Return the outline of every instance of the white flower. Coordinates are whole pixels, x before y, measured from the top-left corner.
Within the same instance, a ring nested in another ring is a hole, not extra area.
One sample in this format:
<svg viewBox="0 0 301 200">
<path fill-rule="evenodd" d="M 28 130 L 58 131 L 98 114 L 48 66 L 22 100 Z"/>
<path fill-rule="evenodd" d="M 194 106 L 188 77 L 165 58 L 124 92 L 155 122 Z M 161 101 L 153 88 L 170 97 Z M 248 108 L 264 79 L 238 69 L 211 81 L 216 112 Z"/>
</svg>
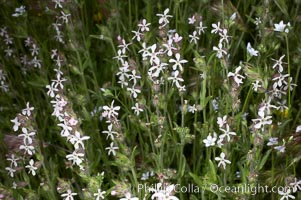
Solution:
<svg viewBox="0 0 301 200">
<path fill-rule="evenodd" d="M 32 158 L 29 162 L 29 165 L 27 165 L 24 167 L 29 169 L 29 172 L 27 173 L 31 173 L 34 177 L 36 174 L 37 167 L 34 166 L 34 161 Z"/>
<path fill-rule="evenodd" d="M 118 55 L 112 58 L 115 59 L 116 59 L 122 63 L 124 63 L 124 59 L 122 59 L 128 57 L 125 55 L 124 54 L 120 48 L 117 52 Z"/>
<path fill-rule="evenodd" d="M 19 6 L 21 7 L 15 9 L 15 13 L 11 16 L 15 17 L 18 17 L 24 14 L 25 12 L 25 6 L 21 5 L 23 6 Z"/>
<path fill-rule="evenodd" d="M 23 127 L 22 130 L 23 134 L 19 134 L 18 137 L 23 137 L 23 143 L 29 145 L 27 144 L 32 144 L 32 140 L 31 136 L 32 138 L 35 134 L 35 133 L 34 131 L 30 132 L 28 132 L 26 128 Z"/>
<path fill-rule="evenodd" d="M 262 102 L 260 107 L 258 113 L 262 113 L 259 115 L 264 115 L 265 113 L 269 115 L 271 112 L 271 108 L 276 109 L 277 109 L 277 107 L 273 105 L 271 105 L 271 100 L 273 99 L 269 97 L 267 101 L 262 100 L 264 101 Z"/>
<path fill-rule="evenodd" d="M 191 105 L 188 105 L 188 112 L 193 113 L 195 113 L 197 110 L 196 106 L 194 103 L 191 107 Z"/>
<path fill-rule="evenodd" d="M 24 153 L 26 153 L 30 155 L 33 155 L 35 152 L 34 146 L 31 146 L 30 144 L 30 146 L 26 144 L 22 145 L 20 145 L 19 149 L 22 150 L 24 150 Z"/>
<path fill-rule="evenodd" d="M 256 93 L 258 90 L 258 88 L 262 87 L 262 85 L 260 85 L 260 81 L 256 80 L 255 83 L 252 83 L 253 89 Z"/>
<path fill-rule="evenodd" d="M 227 39 L 231 37 L 229 35 L 228 37 L 227 30 L 228 29 L 224 29 L 220 32 L 219 33 L 220 38 L 221 37 L 219 41 L 219 43 L 223 43 L 221 42 L 226 41 L 227 44 L 229 44 L 229 39 Z"/>
<path fill-rule="evenodd" d="M 174 41 L 171 39 L 169 39 L 166 44 L 163 44 L 164 47 L 166 47 L 165 53 L 166 51 L 168 56 L 172 56 L 174 50 L 176 50 L 175 46 L 174 48 L 172 42 Z"/>
<path fill-rule="evenodd" d="M 158 56 L 161 52 L 156 52 L 157 45 L 155 44 L 152 45 L 152 46 L 148 48 L 149 50 L 150 48 L 151 52 L 148 52 L 146 56 L 150 57 L 150 64 L 153 65 L 153 63 L 158 64 L 160 63 L 160 60 Z"/>
<path fill-rule="evenodd" d="M 265 113 L 263 112 L 258 112 L 258 114 L 260 118 L 256 119 L 252 119 L 252 120 L 255 124 L 254 128 L 257 129 L 263 128 L 262 129 L 263 131 L 264 126 L 267 125 L 273 124 L 272 123 L 272 119 L 271 121 L 272 116 L 266 116 L 265 118 Z"/>
<path fill-rule="evenodd" d="M 179 72 L 177 69 L 175 72 L 174 70 L 173 76 L 169 77 L 168 76 L 168 80 L 172 80 L 172 86 L 175 82 L 176 87 L 178 88 L 182 87 L 181 86 L 179 82 L 183 82 L 184 80 L 183 79 L 179 77 Z"/>
<path fill-rule="evenodd" d="M 199 26 L 196 27 L 196 29 L 199 35 L 201 35 L 201 33 L 205 33 L 205 29 L 208 27 L 203 26 L 203 22 L 201 20 L 199 23 Z"/>
<path fill-rule="evenodd" d="M 212 28 L 214 29 L 210 30 L 212 31 L 210 32 L 215 34 L 222 31 L 222 29 L 220 27 L 220 22 L 216 23 L 218 24 L 212 24 Z"/>
<path fill-rule="evenodd" d="M 142 37 L 143 37 L 143 34 L 138 31 L 132 31 L 133 34 L 134 32 L 134 38 L 133 36 L 132 40 L 136 39 L 139 43 L 140 42 Z"/>
<path fill-rule="evenodd" d="M 153 171 L 149 171 L 145 173 L 142 173 L 141 181 L 142 180 L 148 180 L 150 176 L 151 177 L 154 176 L 154 172 Z"/>
<path fill-rule="evenodd" d="M 135 106 L 131 107 L 132 110 L 134 110 L 135 115 L 139 116 L 140 112 L 143 112 L 143 109 L 140 108 L 138 103 L 135 103 Z"/>
<path fill-rule="evenodd" d="M 261 18 L 256 17 L 255 20 L 255 24 L 258 28 L 259 24 L 261 24 L 262 23 Z"/>
<path fill-rule="evenodd" d="M 267 144 L 267 146 L 273 146 L 278 144 L 278 138 L 276 137 L 272 137 L 268 138 L 269 142 Z"/>
<path fill-rule="evenodd" d="M 284 75 L 280 73 L 280 74 L 271 80 L 275 81 L 273 85 L 273 88 L 276 88 L 277 86 L 281 87 L 284 83 L 284 85 L 288 85 L 288 83 L 285 79 L 290 76 L 288 75 L 290 74 L 286 74 Z"/>
<path fill-rule="evenodd" d="M 215 144 L 216 139 L 217 141 L 217 136 L 215 132 L 214 133 L 212 138 L 211 133 L 207 136 L 207 138 L 203 140 L 203 144 L 204 143 L 206 147 L 214 146 Z"/>
<path fill-rule="evenodd" d="M 230 161 L 225 159 L 225 154 L 222 152 L 220 155 L 220 157 L 215 157 L 215 160 L 218 161 L 219 161 L 218 166 L 218 167 L 222 166 L 225 170 L 226 168 L 226 164 L 231 164 L 231 162 Z"/>
<path fill-rule="evenodd" d="M 53 0 L 51 1 L 55 3 L 55 8 L 60 7 L 58 8 L 62 8 L 64 7 L 60 4 L 64 2 L 64 0 Z"/>
<path fill-rule="evenodd" d="M 148 26 L 152 24 L 148 23 L 147 23 L 146 19 L 143 19 L 141 24 L 138 24 L 139 30 L 142 32 L 148 32 L 149 31 L 149 27 Z"/>
<path fill-rule="evenodd" d="M 14 172 L 15 174 L 16 170 L 10 167 L 6 167 L 5 170 L 7 170 L 9 175 L 13 178 L 14 176 Z"/>
<path fill-rule="evenodd" d="M 296 128 L 296 132 L 295 130 L 296 133 L 301 132 L 301 125 L 298 125 Z"/>
<path fill-rule="evenodd" d="M 175 59 L 171 59 L 170 58 L 169 63 L 174 63 L 172 67 L 174 69 L 172 70 L 177 70 L 178 67 L 180 71 L 184 71 L 183 70 L 182 64 L 186 63 L 189 61 L 182 59 L 184 60 L 180 60 L 180 54 L 178 53 L 174 56 L 176 57 L 176 61 Z"/>
<path fill-rule="evenodd" d="M 64 120 L 63 123 L 60 123 L 56 125 L 62 127 L 61 133 L 60 133 L 62 137 L 68 137 L 70 134 L 72 130 L 72 127 L 69 125 L 68 124 L 66 120 Z"/>
<path fill-rule="evenodd" d="M 288 33 L 289 31 L 289 27 L 291 26 L 290 23 L 286 24 L 283 23 L 283 20 L 281 20 L 279 24 L 274 24 L 274 31 L 279 32 L 283 32 Z"/>
<path fill-rule="evenodd" d="M 227 125 L 227 117 L 225 114 L 222 118 L 220 117 L 217 118 L 217 123 L 219 126 L 219 128 L 222 128 L 226 123 Z"/>
<path fill-rule="evenodd" d="M 65 157 L 70 161 L 72 161 L 72 165 L 77 164 L 75 165 L 81 166 L 81 164 L 83 161 L 84 154 L 82 153 L 80 153 L 75 150 L 72 154 L 69 154 Z"/>
<path fill-rule="evenodd" d="M 196 21 L 194 14 L 191 18 L 188 18 L 188 24 L 194 24 Z"/>
<path fill-rule="evenodd" d="M 31 111 L 35 110 L 34 109 L 34 107 L 30 107 L 29 102 L 26 103 L 26 108 L 22 110 L 22 114 L 24 115 L 31 116 Z"/>
<path fill-rule="evenodd" d="M 245 77 L 239 74 L 240 69 L 241 71 L 241 66 L 239 66 L 235 69 L 235 73 L 230 72 L 228 73 L 228 77 L 234 77 L 234 81 L 236 82 L 238 86 L 243 83 L 242 79 L 246 78 Z"/>
<path fill-rule="evenodd" d="M 18 157 L 17 159 L 13 153 L 10 158 L 7 158 L 7 160 L 11 162 L 11 168 L 12 166 L 17 167 L 18 166 L 17 162 L 19 159 Z"/>
<path fill-rule="evenodd" d="M 285 191 L 280 190 L 279 189 L 278 194 L 282 196 L 280 199 L 281 200 L 295 199 L 295 197 L 294 196 L 289 193 L 291 193 L 291 189 L 289 188 Z"/>
<path fill-rule="evenodd" d="M 258 56 L 258 51 L 253 48 L 252 47 L 250 43 L 251 42 L 248 42 L 247 47 L 247 51 L 250 55 L 251 56 Z"/>
<path fill-rule="evenodd" d="M 135 197 L 131 197 L 131 193 L 127 192 L 126 194 L 125 192 L 125 198 L 121 198 L 120 200 L 139 200 L 139 198 Z"/>
<path fill-rule="evenodd" d="M 123 38 L 121 42 L 123 43 L 119 45 L 118 44 L 118 48 L 120 48 L 122 53 L 125 54 L 127 50 L 128 52 L 129 50 L 128 46 L 132 44 L 133 43 L 126 43 L 124 39 Z"/>
<path fill-rule="evenodd" d="M 294 182 L 290 183 L 290 185 L 293 189 L 293 193 L 296 193 L 298 190 L 301 191 L 301 180 L 297 181 L 297 178 L 295 178 Z"/>
<path fill-rule="evenodd" d="M 37 56 L 39 53 L 39 48 L 35 45 L 37 44 L 32 44 L 32 48 L 30 50 L 32 56 L 36 56 L 35 55 Z"/>
<path fill-rule="evenodd" d="M 168 7 L 167 9 L 165 9 L 163 14 L 157 14 L 155 15 L 160 17 L 159 22 L 159 23 L 161 26 L 161 28 L 165 27 L 169 22 L 168 18 L 170 18 L 173 16 L 169 15 L 168 16 L 169 11 Z"/>
<path fill-rule="evenodd" d="M 102 189 L 98 189 L 97 193 L 95 193 L 92 195 L 96 197 L 96 199 L 94 200 L 98 200 L 106 198 L 104 196 L 104 194 L 107 192 L 100 190 Z"/>
<path fill-rule="evenodd" d="M 120 110 L 120 106 L 118 106 L 114 107 L 114 99 L 111 103 L 111 104 L 110 108 L 109 106 L 103 106 L 103 117 L 108 117 L 109 119 L 113 117 L 114 118 L 118 116 L 118 112 L 116 112 Z"/>
<path fill-rule="evenodd" d="M 9 120 L 14 123 L 13 129 L 15 132 L 18 131 L 19 128 L 21 124 L 18 120 L 18 117 L 16 117 L 12 120 Z"/>
<path fill-rule="evenodd" d="M 134 84 L 132 88 L 127 88 L 127 92 L 128 90 L 130 92 L 130 96 L 134 98 L 135 100 L 138 96 L 138 93 L 141 93 L 141 90 L 134 87 L 136 86 Z"/>
<path fill-rule="evenodd" d="M 160 73 L 164 71 L 163 70 L 167 67 L 164 67 L 169 65 L 166 63 L 160 63 L 157 65 L 153 65 L 148 71 L 148 75 L 151 77 L 159 77 Z"/>
<path fill-rule="evenodd" d="M 180 41 L 184 38 L 178 35 L 180 34 L 176 33 L 175 34 L 173 38 L 172 38 L 175 43 L 181 42 Z"/>
<path fill-rule="evenodd" d="M 58 89 L 54 87 L 54 84 L 56 83 L 52 82 L 51 85 L 47 85 L 46 87 L 48 90 L 47 95 L 53 98 L 55 97 L 55 92 L 58 92 Z"/>
<path fill-rule="evenodd" d="M 58 79 L 52 80 L 53 83 L 54 81 L 54 88 L 58 89 L 56 88 L 60 87 L 60 89 L 64 89 L 63 81 L 64 82 L 68 80 L 64 78 L 62 78 L 60 74 L 57 74 L 56 78 Z"/>
<path fill-rule="evenodd" d="M 230 140 L 230 135 L 236 136 L 235 135 L 237 134 L 235 132 L 231 132 L 230 129 L 229 125 L 227 123 L 226 126 L 226 130 L 222 128 L 220 128 L 220 130 L 225 133 L 219 136 L 222 138 L 228 137 L 227 138 L 228 143 Z"/>
<path fill-rule="evenodd" d="M 69 189 L 68 188 L 67 193 L 62 194 L 61 197 L 66 198 L 63 200 L 74 200 L 73 196 L 76 196 L 77 194 L 78 193 L 74 193 Z"/>
<path fill-rule="evenodd" d="M 274 149 L 282 153 L 284 153 L 286 148 L 284 144 L 283 145 L 277 146 L 274 147 Z"/>
<path fill-rule="evenodd" d="M 13 43 L 13 38 L 11 37 L 7 34 L 6 33 L 4 40 L 5 44 L 8 45 Z"/>
<path fill-rule="evenodd" d="M 62 10 L 61 13 L 62 15 L 58 18 L 61 19 L 63 23 L 68 24 L 69 20 L 68 19 L 69 16 L 71 16 L 71 14 L 65 14 Z"/>
<path fill-rule="evenodd" d="M 114 141 L 114 135 L 117 135 L 118 133 L 114 131 L 112 131 L 113 129 L 113 124 L 110 124 L 108 127 L 108 131 L 102 131 L 103 134 L 107 134 L 106 140 L 107 139 L 110 137 L 112 141 L 113 139 Z"/>
<path fill-rule="evenodd" d="M 129 79 L 130 77 L 129 81 L 133 81 L 133 85 L 136 85 L 137 81 L 137 79 L 141 79 L 141 76 L 137 75 L 136 74 L 136 70 L 132 70 L 132 74 L 129 74 Z"/>
<path fill-rule="evenodd" d="M 83 141 L 86 140 L 90 139 L 90 137 L 89 136 L 85 136 L 81 137 L 80 132 L 76 131 L 75 130 L 75 135 L 69 135 L 68 137 L 71 143 L 73 144 L 75 149 L 79 149 L 81 147 L 83 149 L 85 149 Z"/>
<path fill-rule="evenodd" d="M 286 55 L 282 55 L 279 59 L 280 60 L 271 59 L 275 61 L 276 61 L 274 65 L 272 67 L 273 69 L 277 67 L 278 67 L 278 72 L 281 72 L 279 73 L 283 72 L 283 68 L 282 64 L 288 64 L 284 62 L 282 62 L 282 60 L 285 56 Z"/>
<path fill-rule="evenodd" d="M 155 193 L 153 195 L 152 193 L 151 199 L 154 200 L 152 199 L 163 200 L 180 200 L 177 197 L 172 195 L 172 193 L 175 189 L 175 185 L 170 185 L 165 188 L 166 187 L 161 188 L 162 186 L 161 182 L 160 184 L 159 182 L 156 187 L 156 189 L 151 188 L 150 191 Z"/>
<path fill-rule="evenodd" d="M 222 43 L 219 43 L 218 46 L 219 47 L 213 46 L 213 50 L 217 52 L 216 57 L 218 58 L 222 58 L 224 53 L 224 55 L 227 55 L 227 53 L 223 48 Z"/>
<path fill-rule="evenodd" d="M 196 42 L 200 39 L 199 38 L 197 35 L 197 31 L 193 31 L 193 34 L 188 36 L 190 37 L 188 38 L 191 38 L 189 42 L 192 43 L 193 41 L 196 45 L 198 43 Z"/>
<path fill-rule="evenodd" d="M 237 16 L 236 12 L 235 12 L 230 16 L 230 20 L 234 21 L 235 20 Z"/>
<path fill-rule="evenodd" d="M 115 156 L 116 156 L 116 151 L 114 151 L 119 149 L 119 147 L 114 147 L 114 143 L 112 141 L 110 144 L 110 147 L 107 147 L 104 149 L 108 150 L 108 155 L 114 154 L 112 155 Z"/>
</svg>

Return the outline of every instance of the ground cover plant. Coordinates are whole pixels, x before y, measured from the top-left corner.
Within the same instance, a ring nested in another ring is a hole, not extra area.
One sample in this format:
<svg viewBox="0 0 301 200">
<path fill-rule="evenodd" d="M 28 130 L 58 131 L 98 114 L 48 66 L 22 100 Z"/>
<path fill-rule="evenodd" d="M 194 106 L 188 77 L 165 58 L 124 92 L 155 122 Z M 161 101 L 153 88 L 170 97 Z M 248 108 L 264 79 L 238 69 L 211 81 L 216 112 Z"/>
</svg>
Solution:
<svg viewBox="0 0 301 200">
<path fill-rule="evenodd" d="M 35 1 L 1 0 L 0 52 L 0 157 L 0 199 L 113 199 L 129 200 L 146 199 L 168 200 L 175 199 L 301 199 L 300 150 L 301 146 L 300 93 L 300 80 L 301 40 L 299 36 L 301 17 L 300 1 L 271 0 L 259 1 L 212 1 L 172 0 L 168 1 L 108 0 L 57 0 Z"/>
</svg>

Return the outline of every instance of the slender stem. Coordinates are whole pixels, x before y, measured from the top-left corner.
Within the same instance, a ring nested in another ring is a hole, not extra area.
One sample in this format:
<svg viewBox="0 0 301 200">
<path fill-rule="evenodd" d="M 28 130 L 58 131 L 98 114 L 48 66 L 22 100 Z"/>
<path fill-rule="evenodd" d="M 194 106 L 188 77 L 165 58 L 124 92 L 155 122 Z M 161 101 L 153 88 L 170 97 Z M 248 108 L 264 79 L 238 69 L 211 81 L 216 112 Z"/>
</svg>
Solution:
<svg viewBox="0 0 301 200">
<path fill-rule="evenodd" d="M 287 34 L 286 33 L 285 37 L 287 52 L 287 56 L 288 72 L 289 76 L 288 81 L 288 106 L 289 110 L 288 117 L 290 116 L 291 110 L 291 91 L 290 93 L 291 88 L 291 84 L 290 75 L 291 77 L 290 61 L 289 46 Z"/>
<path fill-rule="evenodd" d="M 252 87 L 250 87 L 248 91 L 247 96 L 244 102 L 243 108 L 242 109 L 242 113 L 244 113 L 246 109 L 248 101 L 249 101 L 250 96 L 252 92 Z"/>
</svg>

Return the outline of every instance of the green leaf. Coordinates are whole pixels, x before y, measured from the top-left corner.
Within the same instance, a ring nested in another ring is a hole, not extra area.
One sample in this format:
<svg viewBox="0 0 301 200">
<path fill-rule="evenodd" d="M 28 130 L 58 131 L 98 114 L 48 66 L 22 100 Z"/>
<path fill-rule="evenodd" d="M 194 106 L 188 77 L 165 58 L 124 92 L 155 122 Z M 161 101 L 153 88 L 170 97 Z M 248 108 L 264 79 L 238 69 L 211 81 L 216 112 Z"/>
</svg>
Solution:
<svg viewBox="0 0 301 200">
<path fill-rule="evenodd" d="M 214 165 L 212 161 L 210 159 L 209 162 L 209 170 L 207 174 L 209 178 L 210 182 L 217 183 L 217 179 L 216 170 Z"/>
<path fill-rule="evenodd" d="M 269 155 L 270 155 L 272 150 L 270 148 L 270 151 L 269 149 L 261 160 L 258 167 L 258 170 L 261 170 L 263 166 L 264 166 L 267 161 L 269 157 Z"/>
</svg>

